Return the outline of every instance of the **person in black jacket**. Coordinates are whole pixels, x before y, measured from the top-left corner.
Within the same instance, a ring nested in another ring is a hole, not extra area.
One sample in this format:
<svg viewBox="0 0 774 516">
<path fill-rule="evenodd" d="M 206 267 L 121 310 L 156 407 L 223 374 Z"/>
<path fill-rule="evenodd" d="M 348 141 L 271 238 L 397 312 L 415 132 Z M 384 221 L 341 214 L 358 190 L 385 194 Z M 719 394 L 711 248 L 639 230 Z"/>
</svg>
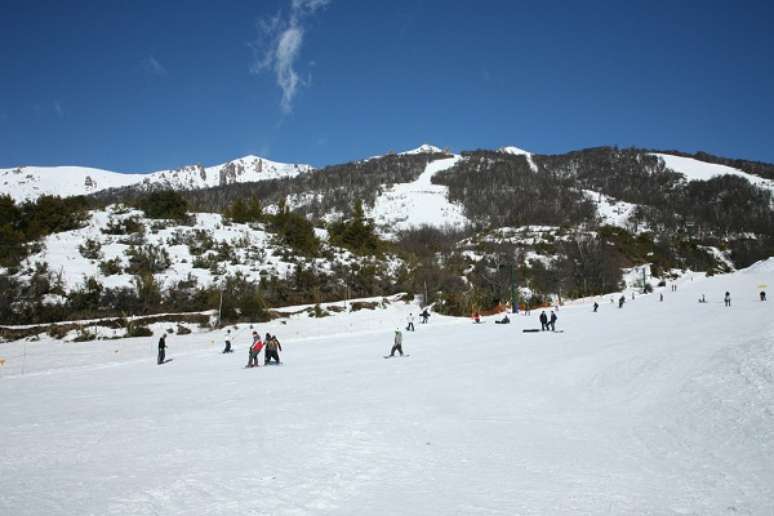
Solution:
<svg viewBox="0 0 774 516">
<path fill-rule="evenodd" d="M 556 322 L 558 318 L 556 314 L 552 310 L 549 323 L 551 331 L 556 331 L 555 326 Z"/>
<path fill-rule="evenodd" d="M 271 336 L 267 334 L 267 339 L 265 343 L 265 351 L 264 364 L 268 365 L 273 358 L 277 364 L 280 364 L 280 360 L 278 352 L 282 350 L 281 344 L 275 335 Z"/>
<path fill-rule="evenodd" d="M 165 359 L 165 353 L 166 345 L 165 341 L 166 337 L 166 334 L 163 334 L 159 340 L 158 345 L 158 357 L 157 361 L 158 365 L 164 364 Z"/>
<path fill-rule="evenodd" d="M 539 318 L 541 325 L 541 331 L 547 331 L 548 329 L 548 318 L 545 312 L 546 311 L 542 311 L 539 317 Z"/>
</svg>

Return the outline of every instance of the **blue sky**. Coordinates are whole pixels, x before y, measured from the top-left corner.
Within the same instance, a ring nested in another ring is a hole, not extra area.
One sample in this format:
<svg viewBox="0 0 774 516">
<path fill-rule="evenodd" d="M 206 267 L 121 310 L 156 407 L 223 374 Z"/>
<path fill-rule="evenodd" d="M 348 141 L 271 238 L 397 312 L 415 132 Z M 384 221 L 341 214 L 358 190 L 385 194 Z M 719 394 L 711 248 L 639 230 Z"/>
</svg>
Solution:
<svg viewBox="0 0 774 516">
<path fill-rule="evenodd" d="M 78 164 L 126 172 L 144 172 L 195 163 L 210 165 L 251 153 L 282 161 L 304 162 L 319 166 L 414 147 L 425 141 L 456 150 L 514 145 L 539 153 L 557 153 L 584 147 L 610 144 L 696 151 L 774 162 L 774 32 L 768 27 L 774 16 L 774 2 L 690 1 L 609 2 L 417 1 L 368 2 L 351 0 L 220 1 L 146 2 L 142 1 L 46 2 L 5 0 L 0 18 L 0 166 Z"/>
</svg>

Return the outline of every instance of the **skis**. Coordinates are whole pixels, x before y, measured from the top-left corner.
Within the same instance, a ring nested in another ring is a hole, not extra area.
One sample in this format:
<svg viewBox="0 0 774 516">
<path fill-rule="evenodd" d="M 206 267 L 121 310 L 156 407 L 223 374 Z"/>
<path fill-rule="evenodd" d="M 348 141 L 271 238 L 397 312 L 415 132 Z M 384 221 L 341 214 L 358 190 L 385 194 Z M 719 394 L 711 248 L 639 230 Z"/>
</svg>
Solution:
<svg viewBox="0 0 774 516">
<path fill-rule="evenodd" d="M 387 355 L 383 356 L 384 359 L 397 358 L 403 358 L 410 357 L 410 354 L 406 354 L 402 355 Z"/>
</svg>

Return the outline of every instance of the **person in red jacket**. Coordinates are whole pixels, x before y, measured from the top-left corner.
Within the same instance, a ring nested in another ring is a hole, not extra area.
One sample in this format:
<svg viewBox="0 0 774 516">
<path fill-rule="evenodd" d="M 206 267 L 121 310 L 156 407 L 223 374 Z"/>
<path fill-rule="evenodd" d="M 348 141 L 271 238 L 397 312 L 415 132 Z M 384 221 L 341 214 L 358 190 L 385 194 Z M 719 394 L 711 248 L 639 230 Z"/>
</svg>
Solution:
<svg viewBox="0 0 774 516">
<path fill-rule="evenodd" d="M 246 367 L 250 368 L 259 366 L 258 359 L 259 354 L 263 347 L 263 342 L 262 342 L 259 334 L 255 331 L 253 331 L 253 342 L 249 349 L 249 358 L 248 363 Z"/>
</svg>

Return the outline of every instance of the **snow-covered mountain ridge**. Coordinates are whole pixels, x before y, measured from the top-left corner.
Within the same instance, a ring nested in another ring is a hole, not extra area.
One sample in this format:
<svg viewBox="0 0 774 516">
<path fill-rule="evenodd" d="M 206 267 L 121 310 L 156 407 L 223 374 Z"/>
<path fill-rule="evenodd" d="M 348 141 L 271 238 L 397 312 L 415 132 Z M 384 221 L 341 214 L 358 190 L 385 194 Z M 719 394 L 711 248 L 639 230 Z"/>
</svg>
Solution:
<svg viewBox="0 0 774 516">
<path fill-rule="evenodd" d="M 249 155 L 225 163 L 209 167 L 198 165 L 189 165 L 177 169 L 165 170 L 149 173 L 120 173 L 94 168 L 74 166 L 61 166 L 49 167 L 27 166 L 0 170 L 0 194 L 8 194 L 18 202 L 33 200 L 42 195 L 76 196 L 92 194 L 106 189 L 136 186 L 143 188 L 155 187 L 179 190 L 194 190 L 237 183 L 254 182 L 272 179 L 293 177 L 314 169 L 308 164 L 293 164 L 276 162 L 257 156 Z"/>
</svg>

